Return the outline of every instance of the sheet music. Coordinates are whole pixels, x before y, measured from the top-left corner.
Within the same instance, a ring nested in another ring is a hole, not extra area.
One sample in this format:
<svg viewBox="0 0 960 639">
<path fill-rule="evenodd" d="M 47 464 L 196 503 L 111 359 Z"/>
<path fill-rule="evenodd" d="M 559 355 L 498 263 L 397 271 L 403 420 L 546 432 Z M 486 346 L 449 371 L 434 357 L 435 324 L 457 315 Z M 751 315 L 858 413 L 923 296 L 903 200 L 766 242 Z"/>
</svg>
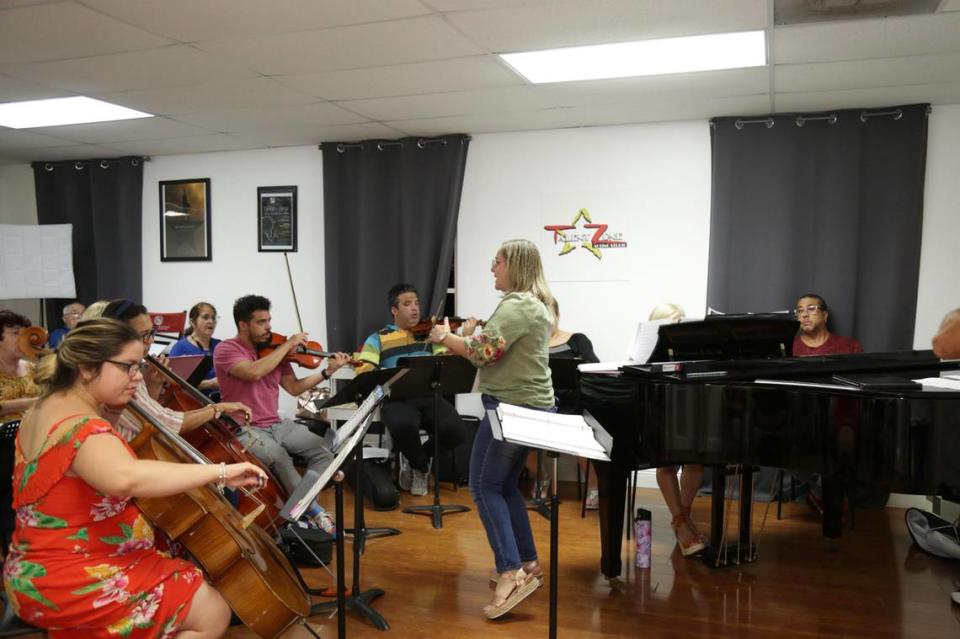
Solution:
<svg viewBox="0 0 960 639">
<path fill-rule="evenodd" d="M 514 442 L 594 459 L 609 461 L 609 455 L 595 438 L 593 429 L 589 426 L 581 415 L 565 415 L 530 409 L 508 404 L 501 403 L 497 410 L 504 438 Z"/>
<path fill-rule="evenodd" d="M 667 318 L 662 319 L 640 322 L 637 327 L 633 340 L 627 350 L 627 355 L 631 362 L 640 364 L 647 363 L 657 343 L 659 327 L 664 324 L 672 323 L 674 320 Z"/>
<path fill-rule="evenodd" d="M 578 371 L 582 372 L 603 373 L 618 373 L 622 366 L 635 364 L 637 363 L 626 359 L 626 361 L 611 361 L 592 363 L 586 363 L 578 365 Z"/>
<path fill-rule="evenodd" d="M 951 375 L 949 376 L 915 379 L 914 382 L 919 383 L 924 387 L 938 388 L 955 391 L 960 391 L 960 378 Z"/>
<path fill-rule="evenodd" d="M 350 418 L 336 431 L 331 448 L 331 452 L 336 453 L 344 443 L 362 423 L 365 417 L 372 414 L 373 408 L 384 398 L 385 394 L 383 387 L 377 386 L 367 397 Z"/>
</svg>

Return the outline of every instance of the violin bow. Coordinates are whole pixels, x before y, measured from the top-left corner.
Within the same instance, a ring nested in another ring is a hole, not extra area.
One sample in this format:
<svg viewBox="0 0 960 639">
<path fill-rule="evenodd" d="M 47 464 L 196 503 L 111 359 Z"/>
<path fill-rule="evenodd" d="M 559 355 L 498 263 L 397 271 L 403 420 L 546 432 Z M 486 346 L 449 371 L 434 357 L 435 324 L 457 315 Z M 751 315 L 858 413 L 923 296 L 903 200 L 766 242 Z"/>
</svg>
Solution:
<svg viewBox="0 0 960 639">
<path fill-rule="evenodd" d="M 288 258 L 288 253 L 284 251 L 283 255 L 285 263 L 293 301 L 294 302 L 295 312 L 300 333 L 303 333 L 303 326 L 299 308 L 298 301 L 292 277 L 292 274 Z"/>
</svg>

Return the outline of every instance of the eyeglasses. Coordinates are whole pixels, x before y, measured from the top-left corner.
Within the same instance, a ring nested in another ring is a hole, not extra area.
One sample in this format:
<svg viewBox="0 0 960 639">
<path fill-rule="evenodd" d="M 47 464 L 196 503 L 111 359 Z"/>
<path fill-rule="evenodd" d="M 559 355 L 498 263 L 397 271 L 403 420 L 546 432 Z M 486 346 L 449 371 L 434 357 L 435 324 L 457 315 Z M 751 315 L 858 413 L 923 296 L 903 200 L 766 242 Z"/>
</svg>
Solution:
<svg viewBox="0 0 960 639">
<path fill-rule="evenodd" d="M 133 377 L 138 373 L 143 373 L 148 367 L 148 363 L 142 360 L 135 362 L 124 362 L 108 359 L 103 361 L 113 364 L 125 372 L 128 376 Z"/>
<path fill-rule="evenodd" d="M 63 317 L 80 317 L 82 316 L 82 312 L 67 312 L 63 314 Z"/>
<path fill-rule="evenodd" d="M 151 329 L 143 332 L 139 334 L 140 337 L 143 342 L 146 343 L 153 340 L 156 336 L 158 332 L 156 328 Z"/>
<path fill-rule="evenodd" d="M 804 307 L 799 307 L 795 308 L 793 312 L 796 317 L 799 317 L 804 314 L 808 314 L 812 315 L 817 313 L 821 310 L 823 310 L 823 305 L 808 305 Z"/>
<path fill-rule="evenodd" d="M 492 260 L 492 268 L 496 268 L 499 264 L 502 264 L 504 260 L 500 259 L 502 258 L 497 257 Z"/>
<path fill-rule="evenodd" d="M 202 314 L 198 316 L 198 319 L 203 320 L 209 320 L 218 321 L 221 317 L 217 315 Z"/>
</svg>

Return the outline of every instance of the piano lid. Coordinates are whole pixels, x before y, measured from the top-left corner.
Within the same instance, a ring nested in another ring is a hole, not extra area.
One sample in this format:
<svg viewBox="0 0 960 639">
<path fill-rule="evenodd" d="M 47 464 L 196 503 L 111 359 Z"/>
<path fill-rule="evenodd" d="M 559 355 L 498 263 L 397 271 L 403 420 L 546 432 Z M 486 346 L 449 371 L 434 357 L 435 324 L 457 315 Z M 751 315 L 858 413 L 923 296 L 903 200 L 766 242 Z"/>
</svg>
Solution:
<svg viewBox="0 0 960 639">
<path fill-rule="evenodd" d="M 788 314 L 753 314 L 749 315 L 712 315 L 700 321 L 660 325 L 658 340 L 649 361 L 658 362 L 685 360 L 729 360 L 782 358 L 791 356 L 793 340 L 799 328 L 799 322 Z"/>
</svg>

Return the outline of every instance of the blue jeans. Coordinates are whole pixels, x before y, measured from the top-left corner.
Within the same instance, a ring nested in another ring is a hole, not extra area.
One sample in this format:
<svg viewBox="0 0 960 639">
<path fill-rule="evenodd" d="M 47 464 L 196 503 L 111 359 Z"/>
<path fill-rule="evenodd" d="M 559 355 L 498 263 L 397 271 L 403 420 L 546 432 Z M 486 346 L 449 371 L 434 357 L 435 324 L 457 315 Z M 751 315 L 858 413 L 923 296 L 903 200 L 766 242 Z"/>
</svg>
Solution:
<svg viewBox="0 0 960 639">
<path fill-rule="evenodd" d="M 495 559 L 496 572 L 500 573 L 520 569 L 521 563 L 536 560 L 537 554 L 525 501 L 519 489 L 519 478 L 529 448 L 493 439 L 491 427 L 486 411 L 497 407 L 500 402 L 490 395 L 483 395 L 482 400 L 484 411 L 471 452 L 469 482 L 471 492 Z"/>
</svg>

